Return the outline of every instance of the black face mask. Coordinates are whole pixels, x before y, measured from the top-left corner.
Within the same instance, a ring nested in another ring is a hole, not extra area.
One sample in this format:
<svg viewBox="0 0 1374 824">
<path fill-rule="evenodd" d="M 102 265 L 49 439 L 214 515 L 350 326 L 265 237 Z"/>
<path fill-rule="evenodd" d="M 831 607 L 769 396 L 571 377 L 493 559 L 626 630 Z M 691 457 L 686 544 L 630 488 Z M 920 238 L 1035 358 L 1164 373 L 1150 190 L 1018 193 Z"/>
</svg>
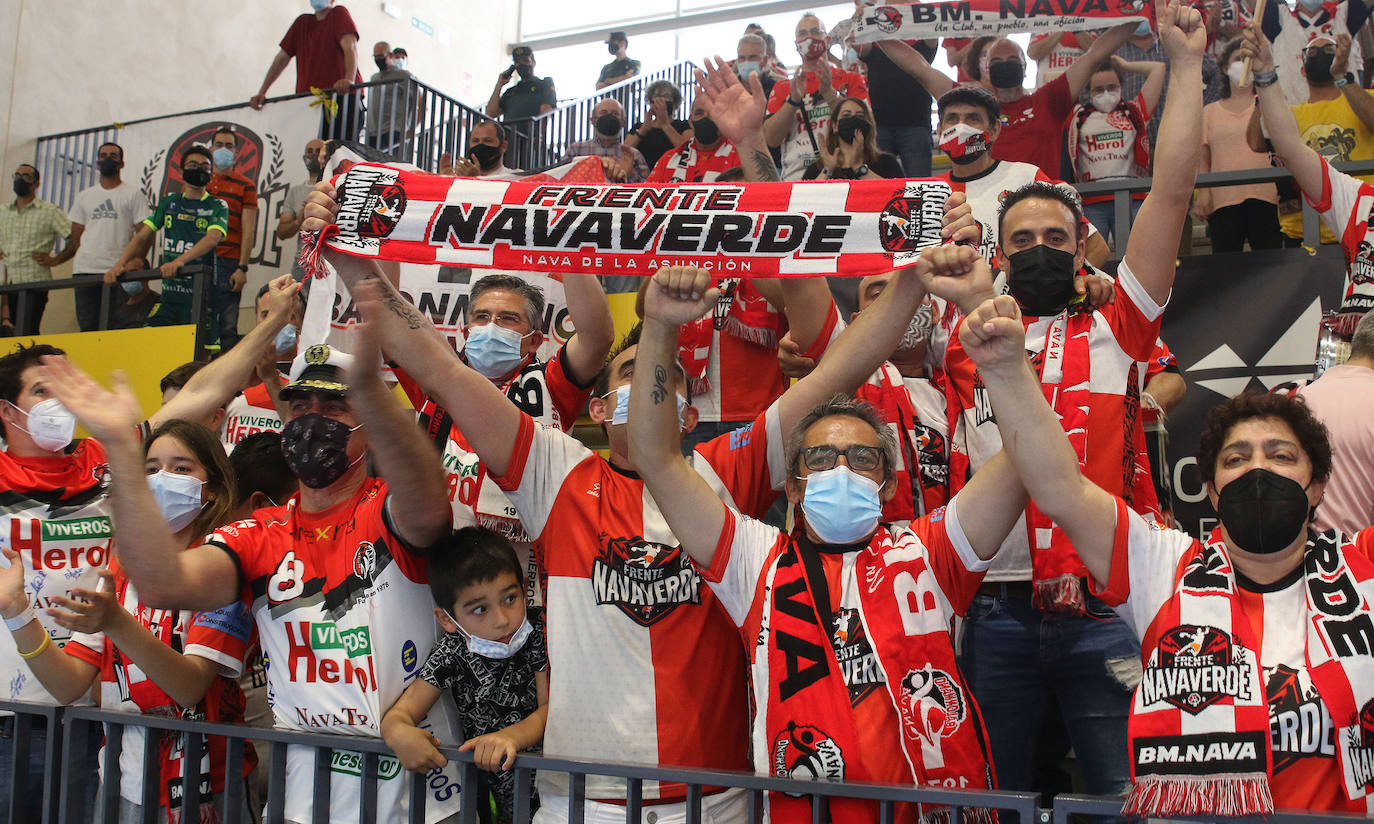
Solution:
<svg viewBox="0 0 1374 824">
<path fill-rule="evenodd" d="M 866 139 L 870 130 L 870 125 L 865 118 L 857 116 L 847 116 L 837 120 L 836 125 L 838 136 L 847 143 L 853 143 L 856 133 L 861 134 Z"/>
<path fill-rule="evenodd" d="M 609 137 L 619 135 L 622 128 L 622 123 L 618 116 L 611 114 L 603 114 L 594 121 L 595 129 L 600 135 Z"/>
<path fill-rule="evenodd" d="M 1270 554 L 1287 548 L 1303 533 L 1309 521 L 1311 509 L 1304 487 L 1296 481 L 1257 466 L 1235 479 L 1218 492 L 1218 515 L 1233 544 L 1242 550 L 1255 554 Z"/>
<path fill-rule="evenodd" d="M 988 77 L 989 81 L 995 88 L 1002 89 L 1020 88 L 1024 83 L 1025 75 L 1025 66 L 1017 61 L 1004 61 L 989 65 Z"/>
<path fill-rule="evenodd" d="M 499 146 L 492 146 L 488 144 L 481 143 L 470 146 L 469 151 L 470 156 L 476 161 L 481 168 L 487 169 L 495 166 L 501 156 L 501 152 Z"/>
<path fill-rule="evenodd" d="M 1040 317 L 1053 316 L 1064 310 L 1077 295 L 1074 285 L 1075 267 L 1073 254 L 1041 244 L 1029 248 L 1008 256 L 1010 294 L 1018 303 L 1025 314 Z"/>
<path fill-rule="evenodd" d="M 322 171 L 322 166 L 318 157 L 307 154 L 302 156 L 303 161 L 309 175 L 313 177 L 319 176 Z"/>
<path fill-rule="evenodd" d="M 712 119 L 708 117 L 704 117 L 697 120 L 691 121 L 696 142 L 702 145 L 710 145 L 715 143 L 720 137 L 719 129 Z"/>
<path fill-rule="evenodd" d="M 25 180 L 19 179 L 13 179 L 13 190 L 17 196 L 22 197 L 28 196 L 32 190 L 32 184 Z"/>
<path fill-rule="evenodd" d="M 528 80 L 532 77 L 534 69 L 532 65 L 516 64 L 516 71 L 522 81 L 524 80 Z"/>
<path fill-rule="evenodd" d="M 1333 82 L 1333 75 L 1331 69 L 1334 59 L 1334 54 L 1317 51 L 1311 53 L 1305 58 L 1304 67 L 1307 79 L 1313 83 L 1324 84 Z"/>
<path fill-rule="evenodd" d="M 312 489 L 325 488 L 342 478 L 352 464 L 347 455 L 347 448 L 352 429 L 346 424 L 318 413 L 308 413 L 285 423 L 281 433 L 281 449 L 288 466 L 303 484 Z"/>
<path fill-rule="evenodd" d="M 387 59 L 385 56 L 378 56 L 374 55 L 374 61 L 379 71 L 384 71 L 388 68 Z"/>
<path fill-rule="evenodd" d="M 121 161 L 115 159 L 107 158 L 98 160 L 97 166 L 102 177 L 112 177 L 119 173 L 121 165 Z"/>
<path fill-rule="evenodd" d="M 608 43 L 608 52 L 612 55 L 617 55 L 617 47 L 616 43 Z"/>
<path fill-rule="evenodd" d="M 183 170 L 182 177 L 185 182 L 195 187 L 204 187 L 211 181 L 211 172 L 207 169 L 190 169 L 188 170 Z"/>
</svg>

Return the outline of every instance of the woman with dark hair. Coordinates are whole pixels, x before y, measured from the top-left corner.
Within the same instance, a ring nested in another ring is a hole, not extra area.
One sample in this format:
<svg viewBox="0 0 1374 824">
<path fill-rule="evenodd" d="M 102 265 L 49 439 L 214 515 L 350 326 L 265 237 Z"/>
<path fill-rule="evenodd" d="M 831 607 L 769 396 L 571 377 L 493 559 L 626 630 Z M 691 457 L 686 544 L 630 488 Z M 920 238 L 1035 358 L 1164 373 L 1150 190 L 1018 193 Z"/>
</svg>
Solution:
<svg viewBox="0 0 1374 824">
<path fill-rule="evenodd" d="M 75 633 L 60 650 L 32 616 L 18 554 L 5 547 L 6 569 L 0 570 L 0 609 L 32 674 L 62 703 L 77 702 L 97 684 L 103 709 L 229 723 L 243 722 L 244 699 L 237 682 L 250 641 L 252 621 L 240 603 L 209 613 L 156 609 L 143 605 L 114 558 L 94 590 L 74 589 L 47 611 L 57 622 Z M 199 546 L 208 532 L 224 524 L 234 504 L 234 476 L 225 451 L 215 435 L 200 424 L 170 419 L 150 434 L 141 455 L 110 452 L 110 462 L 142 460 L 147 483 L 138 488 L 116 487 L 113 494 L 141 497 L 158 510 L 182 547 Z M 157 748 L 159 821 L 168 820 L 171 807 L 179 808 L 184 749 L 182 736 L 130 725 L 124 728 L 117 799 L 119 821 L 142 821 L 144 751 L 149 747 Z M 218 820 L 219 797 L 226 785 L 225 741 L 209 736 L 193 786 L 209 785 L 210 794 L 202 795 L 199 820 Z M 251 771 L 257 757 L 247 745 L 240 781 Z M 101 820 L 99 810 L 91 820 Z"/>
<path fill-rule="evenodd" d="M 1328 433 L 1299 397 L 1260 393 L 1238 395 L 1212 409 L 1201 436 L 1196 466 L 1220 523 L 1201 540 L 1152 522 L 1082 476 L 1076 454 L 1024 354 L 1025 330 L 1015 302 L 1000 296 L 982 303 L 960 328 L 960 340 L 981 371 L 1007 451 L 1036 505 L 1062 527 L 1090 573 L 1093 591 L 1116 610 L 1142 641 L 1143 675 L 1135 692 L 1128 728 L 1133 784 L 1124 812 L 1152 817 L 1269 814 L 1276 808 L 1363 812 L 1374 809 L 1371 728 L 1374 711 L 1374 526 L 1351 536 L 1312 527 L 1312 516 L 1333 467 Z"/>
<path fill-rule="evenodd" d="M 1234 82 L 1243 70 L 1243 60 L 1235 54 L 1243 41 L 1237 37 L 1223 47 L 1220 58 L 1222 98 L 1203 107 L 1203 142 L 1200 172 L 1248 170 L 1270 168 L 1270 154 L 1253 151 L 1246 139 L 1247 129 L 1257 103 L 1254 83 L 1241 87 Z M 1194 212 L 1207 222 L 1214 252 L 1240 252 L 1248 240 L 1252 249 L 1272 249 L 1282 247 L 1282 237 L 1277 210 L 1279 199 L 1276 183 L 1268 182 L 1198 189 Z"/>
<path fill-rule="evenodd" d="M 802 180 L 823 179 L 888 179 L 904 177 L 900 160 L 894 155 L 882 151 L 877 147 L 875 123 L 866 101 L 853 97 L 846 97 L 832 111 L 825 134 L 820 144 L 820 156 L 803 171 Z"/>
<path fill-rule="evenodd" d="M 650 104 L 643 121 L 637 123 L 625 137 L 624 145 L 638 149 L 651 170 L 662 155 L 680 146 L 692 137 L 690 122 L 675 117 L 683 99 L 681 90 L 669 80 L 658 80 L 648 86 L 646 94 Z"/>
</svg>

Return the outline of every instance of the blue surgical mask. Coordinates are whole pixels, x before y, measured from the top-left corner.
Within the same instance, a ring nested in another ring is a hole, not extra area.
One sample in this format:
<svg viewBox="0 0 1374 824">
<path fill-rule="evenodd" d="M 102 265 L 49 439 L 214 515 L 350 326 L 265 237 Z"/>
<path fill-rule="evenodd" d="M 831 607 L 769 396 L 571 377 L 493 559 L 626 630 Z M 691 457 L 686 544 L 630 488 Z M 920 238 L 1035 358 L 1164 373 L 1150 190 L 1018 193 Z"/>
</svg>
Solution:
<svg viewBox="0 0 1374 824">
<path fill-rule="evenodd" d="M 464 354 L 470 366 L 488 379 L 495 380 L 509 373 L 523 362 L 522 342 L 525 337 L 514 331 L 498 326 L 495 322 L 477 326 L 469 326 L 464 349 Z"/>
<path fill-rule="evenodd" d="M 1314 11 L 1322 6 L 1324 0 L 1298 0 L 1299 4 L 1306 10 L 1310 12 Z"/>
<path fill-rule="evenodd" d="M 1133 36 L 1142 37 L 1150 35 L 1152 30 L 1148 20 L 1142 20 L 1138 25 Z"/>
<path fill-rule="evenodd" d="M 160 511 L 170 530 L 175 533 L 189 525 L 203 509 L 208 502 L 202 503 L 202 488 L 205 482 L 189 475 L 169 472 L 162 470 L 147 477 L 148 484 L 157 503 Z"/>
<path fill-rule="evenodd" d="M 616 395 L 616 404 L 610 420 L 611 425 L 623 425 L 627 423 L 628 419 L 631 384 L 622 384 L 612 393 L 608 393 L 605 397 L 609 398 L 611 394 Z M 680 427 L 685 426 L 684 411 L 687 405 L 687 400 L 681 394 L 677 394 L 678 419 Z"/>
<path fill-rule="evenodd" d="M 310 0 L 310 5 L 313 10 L 317 12 L 327 8 L 330 4 L 331 0 Z"/>
<path fill-rule="evenodd" d="M 747 81 L 750 74 L 761 71 L 761 61 L 749 60 L 736 60 L 736 72 L 739 78 L 743 81 Z"/>
<path fill-rule="evenodd" d="M 121 285 L 123 289 L 128 295 L 133 296 L 139 294 L 143 288 L 143 283 L 140 281 L 121 281 Z"/>
<path fill-rule="evenodd" d="M 877 526 L 882 509 L 879 484 L 864 476 L 851 472 L 847 466 L 837 465 L 831 469 L 813 472 L 805 477 L 806 487 L 802 503 L 802 510 L 807 524 L 822 543 L 839 545 L 856 543 L 869 536 Z"/>
<path fill-rule="evenodd" d="M 221 147 L 214 150 L 212 154 L 213 161 L 216 167 L 222 169 L 228 169 L 232 164 L 234 157 L 234 152 L 226 148 Z"/>
<path fill-rule="evenodd" d="M 510 641 L 505 643 L 476 637 L 471 634 L 460 625 L 452 615 L 445 610 L 445 614 L 457 629 L 458 633 L 466 639 L 469 649 L 476 654 L 491 659 L 507 659 L 513 656 L 524 646 L 531 634 L 533 629 L 527 615 L 521 625 L 512 636 Z"/>
<path fill-rule="evenodd" d="M 298 328 L 293 324 L 287 324 L 278 332 L 274 340 L 275 351 L 279 357 L 287 354 L 291 352 L 296 348 L 298 340 L 299 332 Z"/>
</svg>

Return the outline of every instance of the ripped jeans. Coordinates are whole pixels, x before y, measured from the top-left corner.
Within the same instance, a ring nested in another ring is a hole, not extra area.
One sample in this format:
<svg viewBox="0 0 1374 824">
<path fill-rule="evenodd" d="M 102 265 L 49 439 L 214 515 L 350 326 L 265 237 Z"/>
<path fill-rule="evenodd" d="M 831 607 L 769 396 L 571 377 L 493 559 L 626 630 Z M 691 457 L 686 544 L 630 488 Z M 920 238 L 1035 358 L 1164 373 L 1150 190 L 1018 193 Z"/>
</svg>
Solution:
<svg viewBox="0 0 1374 824">
<path fill-rule="evenodd" d="M 1086 616 L 1062 616 L 1041 613 L 1033 607 L 1027 595 L 1008 589 L 1000 595 L 976 594 L 968 611 L 962 643 L 962 667 L 986 723 L 1000 790 L 1045 791 L 1031 784 L 1044 719 L 1052 701 L 1056 702 L 1085 781 L 1084 791 L 1096 795 L 1119 795 L 1129 786 L 1127 723 L 1133 691 L 1141 676 L 1140 642 L 1109 606 L 1089 594 Z M 997 585 L 983 584 L 984 592 Z"/>
</svg>

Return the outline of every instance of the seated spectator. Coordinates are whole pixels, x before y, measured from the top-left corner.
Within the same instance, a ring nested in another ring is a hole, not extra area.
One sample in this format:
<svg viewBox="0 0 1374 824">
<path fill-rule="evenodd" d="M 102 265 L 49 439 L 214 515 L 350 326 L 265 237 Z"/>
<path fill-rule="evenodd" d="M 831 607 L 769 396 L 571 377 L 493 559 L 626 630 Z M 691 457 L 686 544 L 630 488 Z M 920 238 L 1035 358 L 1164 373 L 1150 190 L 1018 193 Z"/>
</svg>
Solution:
<svg viewBox="0 0 1374 824">
<path fill-rule="evenodd" d="M 1367 624 L 1374 591 L 1368 570 L 1374 557 L 1374 527 L 1349 536 L 1337 531 L 1318 532 L 1310 523 L 1312 510 L 1321 503 L 1333 464 L 1327 432 L 1301 401 L 1282 394 L 1242 394 L 1212 409 L 1201 436 L 1197 464 L 1221 523 L 1203 540 L 1158 525 L 1083 476 L 1070 445 L 1025 356 L 1023 327 L 1014 303 L 1003 297 L 983 303 L 961 332 L 967 350 L 979 364 L 1008 453 L 1036 503 L 1064 529 L 1091 576 L 1091 585 L 1142 642 L 1144 674 L 1131 709 L 1130 730 L 1133 786 L 1124 812 L 1154 817 L 1210 815 L 1223 808 L 1238 816 L 1270 814 L 1275 808 L 1365 812 L 1367 787 L 1350 778 L 1353 763 L 1367 763 L 1368 749 L 1358 733 L 1360 712 L 1374 697 L 1367 647 L 1330 628 Z M 1179 673 L 1206 665 L 1208 650 L 1224 648 L 1229 676 L 1193 711 L 1198 692 L 1178 680 Z M 1175 760 L 1161 754 L 1193 752 L 1201 746 L 1207 756 Z"/>
<path fill-rule="evenodd" d="M 654 167 L 662 156 L 682 146 L 691 136 L 690 123 L 675 117 L 682 102 L 682 91 L 670 80 L 658 80 L 648 86 L 645 93 L 650 102 L 644 120 L 634 125 L 630 132 L 625 138 L 625 145 L 640 151 L 649 167 Z"/>
<path fill-rule="evenodd" d="M 552 110 L 558 101 L 552 77 L 538 78 L 534 76 L 535 59 L 529 46 L 516 46 L 512 51 L 512 65 L 500 73 L 497 82 L 485 107 L 486 116 L 507 121 L 527 119 Z M 508 89 L 505 88 L 518 73 L 519 81 Z"/>
<path fill-rule="evenodd" d="M 1271 165 L 1269 152 L 1256 152 L 1247 141 L 1248 126 L 1256 110 L 1256 93 L 1253 81 L 1242 88 L 1235 82 L 1243 73 L 1243 62 L 1235 54 L 1243 41 L 1238 38 L 1225 45 L 1220 55 L 1220 64 L 1226 67 L 1222 77 L 1222 99 L 1205 106 L 1203 112 L 1203 149 L 1200 172 L 1268 169 Z M 1278 193 L 1274 183 L 1254 183 L 1241 185 L 1197 189 L 1195 214 L 1207 221 L 1214 253 L 1240 252 L 1248 241 L 1251 250 L 1279 248 L 1282 244 L 1282 234 L 1277 213 Z"/>
<path fill-rule="evenodd" d="M 628 40 L 625 31 L 612 31 L 605 42 L 609 52 L 614 59 L 602 67 L 596 86 L 597 90 L 625 81 L 639 74 L 641 65 L 640 61 L 631 59 L 626 56 L 626 51 Z"/>
<path fill-rule="evenodd" d="M 245 702 L 236 679 L 241 674 L 252 628 L 246 608 L 238 602 L 211 612 L 153 610 L 136 594 L 118 559 L 112 559 L 95 588 L 76 588 L 50 599 L 54 620 L 74 634 L 61 649 L 34 618 L 19 553 L 5 546 L 6 569 L 0 570 L 0 610 L 8 622 L 26 613 L 31 620 L 10 630 L 29 670 L 61 704 L 76 702 L 97 685 L 101 709 L 177 717 L 187 713 L 210 723 L 242 723 Z M 122 461 L 138 467 L 120 482 L 141 487 L 140 495 L 157 503 L 157 526 L 180 551 L 199 544 L 203 536 L 224 523 L 234 507 L 235 480 L 227 457 L 207 428 L 181 420 L 167 420 L 151 434 L 145 450 L 112 451 L 111 464 Z M 145 750 L 155 748 L 157 820 L 167 820 L 171 809 L 179 810 L 183 772 L 184 737 L 130 725 L 124 728 L 120 758 L 119 820 L 143 820 Z M 208 785 L 212 795 L 200 797 L 199 815 L 217 817 L 226 783 L 246 778 L 257 758 L 248 744 L 241 775 L 226 775 L 225 740 L 211 736 L 206 740 L 201 764 L 187 765 L 194 786 Z M 90 820 L 103 820 L 99 805 Z M 250 816 L 245 798 L 240 814 Z"/>
<path fill-rule="evenodd" d="M 1369 414 L 1374 397 L 1374 310 L 1363 314 L 1351 339 L 1350 356 L 1345 363 L 1328 367 L 1320 378 L 1298 389 L 1311 412 L 1327 428 L 1333 452 L 1332 471 L 1322 501 L 1316 509 L 1314 522 L 1317 530 L 1337 529 L 1346 534 L 1354 534 L 1374 523 L 1374 417 Z"/>
<path fill-rule="evenodd" d="M 472 791 L 484 808 L 488 791 L 496 799 L 496 821 L 505 824 L 514 821 L 515 773 L 510 770 L 517 753 L 541 744 L 548 713 L 548 666 L 543 609 L 526 606 L 523 570 L 512 546 L 497 533 L 480 527 L 465 527 L 429 549 L 427 561 L 436 622 L 446 632 L 430 653 L 416 677 L 382 718 L 382 735 L 406 769 L 423 774 L 447 764 L 447 758 L 435 748 L 448 744 L 418 725 L 445 691 L 454 697 L 466 740 L 458 750 L 472 751 L 482 774 Z M 531 790 L 530 812 L 538 809 L 538 796 Z"/>
<path fill-rule="evenodd" d="M 1113 54 L 1111 60 L 1095 69 L 1089 85 L 1091 105 L 1077 104 L 1068 122 L 1067 147 L 1076 178 L 1081 183 L 1148 176 L 1151 167 L 1150 146 L 1147 137 L 1147 123 L 1158 103 L 1167 65 L 1161 62 L 1128 63 Z M 1115 200 L 1111 194 L 1084 197 L 1083 212 L 1104 237 L 1115 238 L 1116 220 Z M 1146 74 L 1147 78 L 1136 98 L 1128 100 L 1122 97 L 1122 75 L 1127 73 Z M 1132 222 L 1147 193 L 1140 192 L 1132 194 L 1130 215 Z"/>
<path fill-rule="evenodd" d="M 862 99 L 847 97 L 834 109 L 827 124 L 821 144 L 820 156 L 807 167 L 802 176 L 802 180 L 823 179 L 888 179 L 904 177 L 901 161 L 895 156 L 879 150 L 876 139 L 876 128 L 866 103 Z"/>
<path fill-rule="evenodd" d="M 442 153 L 439 160 L 439 175 L 466 176 L 482 178 L 503 178 L 519 174 L 521 170 L 505 167 L 504 158 L 508 149 L 507 128 L 496 120 L 483 120 L 472 126 L 468 136 L 468 156 L 455 161 L 449 152 Z"/>
<path fill-rule="evenodd" d="M 694 100 L 689 131 L 691 138 L 678 148 L 663 155 L 647 178 L 648 183 L 681 182 L 708 182 L 719 179 L 719 175 L 726 170 L 739 167 L 739 158 L 735 146 L 723 137 L 715 123 L 709 116 L 704 101 Z"/>
<path fill-rule="evenodd" d="M 778 79 L 770 69 L 767 43 L 761 34 L 746 33 L 738 42 L 736 59 L 733 64 L 737 75 L 742 82 L 747 82 L 750 74 L 758 72 L 765 96 L 771 95 L 771 91 Z"/>
<path fill-rule="evenodd" d="M 803 15 L 796 28 L 796 48 L 803 61 L 789 83 L 775 85 L 768 101 L 763 133 L 768 145 L 781 147 L 782 175 L 783 180 L 799 180 L 806 167 L 819 156 L 826 121 L 846 96 L 868 102 L 867 84 L 861 75 L 832 68 L 827 58 L 831 43 L 828 35 L 816 15 Z"/>
<path fill-rule="evenodd" d="M 568 146 L 564 161 L 581 156 L 597 156 L 601 157 L 608 181 L 629 183 L 643 183 L 648 174 L 649 168 L 642 153 L 622 141 L 625 120 L 622 105 L 613 98 L 605 98 L 598 103 L 591 112 L 590 119 L 596 133 L 592 139 L 572 142 Z"/>
</svg>

